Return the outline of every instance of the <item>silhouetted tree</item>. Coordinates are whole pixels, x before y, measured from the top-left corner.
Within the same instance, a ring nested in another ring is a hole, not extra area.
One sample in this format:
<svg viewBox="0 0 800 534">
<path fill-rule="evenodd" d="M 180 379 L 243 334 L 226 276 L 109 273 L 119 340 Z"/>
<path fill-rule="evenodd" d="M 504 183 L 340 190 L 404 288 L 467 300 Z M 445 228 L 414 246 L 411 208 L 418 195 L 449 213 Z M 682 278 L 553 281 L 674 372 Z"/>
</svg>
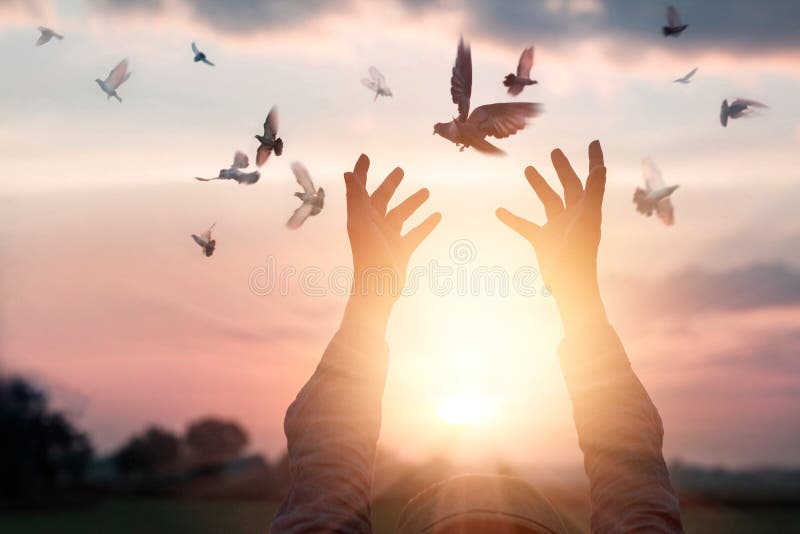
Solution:
<svg viewBox="0 0 800 534">
<path fill-rule="evenodd" d="M 92 448 L 86 435 L 76 430 L 63 414 L 49 409 L 46 394 L 22 378 L 0 378 L 0 494 L 5 498 L 0 500 L 44 499 L 61 490 L 70 489 L 83 483 L 86 471 L 92 459 Z"/>
<path fill-rule="evenodd" d="M 208 417 L 197 421 L 190 424 L 187 430 L 185 441 L 190 451 L 197 461 L 207 464 L 216 464 L 224 462 L 236 457 L 243 451 L 248 442 L 248 437 L 244 429 L 236 422 Z"/>
<path fill-rule="evenodd" d="M 127 474 L 137 474 L 147 476 L 161 474 L 173 467 L 180 457 L 181 453 L 181 442 L 177 435 L 154 425 L 141 434 L 133 437 L 124 445 L 120 449 L 114 456 L 115 464 L 120 471 Z"/>
</svg>

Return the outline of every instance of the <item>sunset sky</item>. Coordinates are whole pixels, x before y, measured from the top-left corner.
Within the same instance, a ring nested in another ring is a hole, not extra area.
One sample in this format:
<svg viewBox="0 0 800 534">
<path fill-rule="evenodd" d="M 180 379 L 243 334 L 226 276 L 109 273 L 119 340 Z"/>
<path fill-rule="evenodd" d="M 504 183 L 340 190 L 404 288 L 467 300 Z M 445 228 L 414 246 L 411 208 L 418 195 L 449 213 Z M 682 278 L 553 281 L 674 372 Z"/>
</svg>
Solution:
<svg viewBox="0 0 800 534">
<path fill-rule="evenodd" d="M 388 335 L 391 363 L 384 402 L 382 444 L 412 459 L 443 453 L 469 461 L 500 458 L 527 464 L 571 465 L 580 462 L 570 405 L 554 352 L 562 334 L 553 300 L 541 293 L 497 295 L 484 285 L 441 295 L 428 284 L 433 263 L 470 277 L 482 267 L 497 267 L 509 276 L 536 262 L 532 249 L 495 220 L 494 209 L 501 205 L 541 223 L 544 215 L 521 171 L 529 163 L 554 180 L 548 152 L 558 145 L 585 174 L 587 143 L 600 138 L 609 172 L 600 260 L 603 294 L 635 368 L 665 420 L 665 457 L 723 465 L 796 464 L 800 454 L 800 26 L 800 3 L 792 1 L 674 1 L 690 28 L 679 39 L 664 39 L 660 31 L 667 2 L 592 0 L 503 1 L 453 0 L 336 1 L 86 0 L 0 0 L 0 292 L 0 370 L 34 377 L 89 432 L 100 453 L 108 452 L 149 423 L 180 430 L 193 418 L 211 413 L 240 420 L 252 435 L 251 449 L 276 455 L 286 447 L 281 423 L 286 407 L 311 373 L 336 327 L 345 299 L 329 286 L 330 274 L 351 265 L 345 230 L 343 174 L 363 151 L 372 159 L 371 188 L 397 164 L 405 168 L 404 197 L 426 185 L 432 197 L 411 224 L 436 209 L 444 221 L 411 259 L 422 274 L 419 288 L 396 305 Z M 460 34 L 473 46 L 473 105 L 510 100 L 501 83 L 525 46 L 535 45 L 534 85 L 517 99 L 543 103 L 544 114 L 516 136 L 496 142 L 509 156 L 490 158 L 431 136 L 432 126 L 457 114 L 449 93 L 450 71 Z M 254 155 L 265 113 L 277 103 L 286 152 L 269 160 L 252 188 L 224 182 L 198 183 L 191 177 L 215 175 L 240 148 Z M 631 201 L 643 157 L 652 157 L 669 183 L 676 183 L 674 228 L 638 215 Z M 290 161 L 301 161 L 327 193 L 326 209 L 294 233 L 283 226 L 297 203 Z M 769 104 L 757 117 L 718 124 L 720 102 L 740 96 Z M 118 90 L 124 102 L 108 101 L 94 82 L 127 56 L 133 76 Z M 252 278 L 273 263 L 283 273 L 294 270 L 286 291 L 254 291 Z M 372 64 L 384 73 L 395 97 L 375 102 L 360 82 Z M 189 236 L 216 222 L 217 253 L 205 259 Z M 40 23 L 64 34 L 66 39 L 34 48 Z M 323 272 L 319 292 L 302 289 L 299 272 Z M 216 67 L 192 63 L 191 41 L 206 52 Z M 696 66 L 700 69 L 689 86 L 670 83 Z M 481 416 L 459 418 L 459 409 Z"/>
</svg>

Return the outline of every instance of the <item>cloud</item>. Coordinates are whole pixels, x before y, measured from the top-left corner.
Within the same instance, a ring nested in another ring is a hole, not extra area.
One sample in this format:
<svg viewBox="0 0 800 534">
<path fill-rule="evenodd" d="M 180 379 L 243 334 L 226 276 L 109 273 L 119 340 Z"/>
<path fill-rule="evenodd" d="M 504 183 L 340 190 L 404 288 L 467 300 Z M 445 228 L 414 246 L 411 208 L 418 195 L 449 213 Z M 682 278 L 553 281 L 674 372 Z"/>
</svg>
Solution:
<svg viewBox="0 0 800 534">
<path fill-rule="evenodd" d="M 54 11 L 52 3 L 46 0 L 0 0 L 0 20 L 6 24 L 30 24 L 49 20 L 52 16 Z"/>
</svg>

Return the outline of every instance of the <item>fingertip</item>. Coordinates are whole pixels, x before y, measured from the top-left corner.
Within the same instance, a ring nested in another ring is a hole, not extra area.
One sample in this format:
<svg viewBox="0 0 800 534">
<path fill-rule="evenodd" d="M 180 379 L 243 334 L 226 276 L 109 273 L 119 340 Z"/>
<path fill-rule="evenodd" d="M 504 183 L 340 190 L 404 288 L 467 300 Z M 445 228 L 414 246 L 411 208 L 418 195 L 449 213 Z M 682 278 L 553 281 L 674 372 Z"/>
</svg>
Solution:
<svg viewBox="0 0 800 534">
<path fill-rule="evenodd" d="M 430 192 L 428 188 L 422 188 L 418 191 L 417 195 L 418 194 L 425 198 L 423 199 L 428 199 L 430 196 Z"/>
</svg>

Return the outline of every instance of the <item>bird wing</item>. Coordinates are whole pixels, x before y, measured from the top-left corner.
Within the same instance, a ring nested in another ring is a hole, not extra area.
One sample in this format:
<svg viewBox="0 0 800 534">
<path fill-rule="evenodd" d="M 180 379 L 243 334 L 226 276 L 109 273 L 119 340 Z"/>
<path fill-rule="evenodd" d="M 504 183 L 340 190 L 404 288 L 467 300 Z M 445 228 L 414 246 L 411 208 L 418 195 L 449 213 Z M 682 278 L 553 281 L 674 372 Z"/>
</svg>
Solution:
<svg viewBox="0 0 800 534">
<path fill-rule="evenodd" d="M 764 108 L 768 108 L 767 105 L 754 100 L 740 98 L 736 98 L 730 105 L 731 107 L 739 105 L 742 105 L 750 107 Z"/>
<path fill-rule="evenodd" d="M 191 45 L 192 50 L 194 54 L 199 54 L 200 52 L 195 42 L 192 42 Z"/>
<path fill-rule="evenodd" d="M 308 170 L 299 162 L 292 162 L 291 168 L 296 178 L 297 183 L 302 187 L 305 193 L 312 195 L 316 192 Z"/>
<path fill-rule="evenodd" d="M 262 144 L 257 150 L 257 154 L 256 161 L 257 166 L 263 166 L 271 154 L 273 150 L 267 146 Z"/>
<path fill-rule="evenodd" d="M 366 87 L 374 91 L 378 88 L 378 83 L 374 80 L 366 78 L 362 78 L 361 83 Z"/>
<path fill-rule="evenodd" d="M 46 43 L 51 39 L 51 35 L 43 32 L 36 41 L 35 46 L 40 46 Z"/>
<path fill-rule="evenodd" d="M 729 108 L 727 99 L 724 99 L 721 105 L 720 110 L 720 121 L 723 126 L 726 126 L 728 121 Z"/>
<path fill-rule="evenodd" d="M 698 68 L 696 67 L 693 69 L 682 78 L 687 81 L 693 77 L 698 70 Z"/>
<path fill-rule="evenodd" d="M 514 134 L 525 127 L 527 118 L 538 115 L 540 111 L 540 105 L 536 103 L 498 103 L 481 106 L 472 111 L 467 122 L 474 123 L 484 134 L 498 138 L 504 138 Z"/>
<path fill-rule="evenodd" d="M 300 227 L 303 223 L 311 214 L 313 209 L 313 205 L 309 202 L 304 202 L 300 207 L 295 210 L 293 214 L 287 222 L 287 227 L 291 229 L 296 229 Z"/>
<path fill-rule="evenodd" d="M 530 72 L 532 68 L 534 60 L 534 47 L 532 46 L 525 49 L 522 53 L 519 60 L 517 70 L 517 76 L 519 77 L 530 78 Z"/>
<path fill-rule="evenodd" d="M 648 192 L 660 189 L 666 186 L 660 171 L 650 158 L 645 158 L 642 162 L 642 168 L 643 176 Z"/>
<path fill-rule="evenodd" d="M 236 178 L 237 183 L 247 185 L 251 185 L 255 183 L 260 179 L 260 175 L 259 171 L 252 171 L 254 172 L 247 173 L 239 172 Z"/>
<path fill-rule="evenodd" d="M 215 221 L 205 232 L 202 233 L 200 237 L 207 243 L 211 241 L 211 233 L 216 223 Z"/>
<path fill-rule="evenodd" d="M 369 74 L 371 78 L 377 82 L 379 86 L 385 85 L 385 78 L 379 70 L 373 66 L 369 66 Z"/>
<path fill-rule="evenodd" d="M 669 197 L 663 199 L 656 203 L 655 208 L 657 214 L 664 224 L 670 226 L 674 224 L 674 209 Z"/>
<path fill-rule="evenodd" d="M 459 116 L 459 120 L 466 120 L 469 113 L 471 95 L 472 77 L 472 70 L 471 51 L 469 45 L 465 44 L 462 36 L 459 42 L 456 60 L 452 70 L 451 83 L 451 91 L 452 101 L 458 106 Z"/>
<path fill-rule="evenodd" d="M 277 106 L 273 106 L 270 110 L 265 120 L 264 125 L 264 137 L 271 139 L 273 139 L 276 137 L 278 130 L 278 111 Z"/>
<path fill-rule="evenodd" d="M 668 25 L 671 27 L 676 27 L 682 25 L 680 16 L 675 6 L 671 5 L 667 8 L 666 14 Z"/>
<path fill-rule="evenodd" d="M 192 234 L 191 236 L 196 243 L 202 247 L 205 247 L 208 243 L 207 239 L 206 241 L 202 236 L 197 236 L 196 234 Z"/>
<path fill-rule="evenodd" d="M 208 65 L 211 66 L 215 66 L 215 64 L 206 58 L 205 57 L 202 61 Z"/>
<path fill-rule="evenodd" d="M 233 163 L 231 167 L 236 169 L 245 168 L 249 165 L 249 158 L 244 152 L 240 151 L 236 151 L 234 156 Z"/>
<path fill-rule="evenodd" d="M 116 66 L 112 70 L 105 81 L 110 86 L 114 89 L 118 88 L 123 83 L 130 77 L 130 73 L 127 72 L 128 66 L 128 59 L 124 59 Z"/>
</svg>

